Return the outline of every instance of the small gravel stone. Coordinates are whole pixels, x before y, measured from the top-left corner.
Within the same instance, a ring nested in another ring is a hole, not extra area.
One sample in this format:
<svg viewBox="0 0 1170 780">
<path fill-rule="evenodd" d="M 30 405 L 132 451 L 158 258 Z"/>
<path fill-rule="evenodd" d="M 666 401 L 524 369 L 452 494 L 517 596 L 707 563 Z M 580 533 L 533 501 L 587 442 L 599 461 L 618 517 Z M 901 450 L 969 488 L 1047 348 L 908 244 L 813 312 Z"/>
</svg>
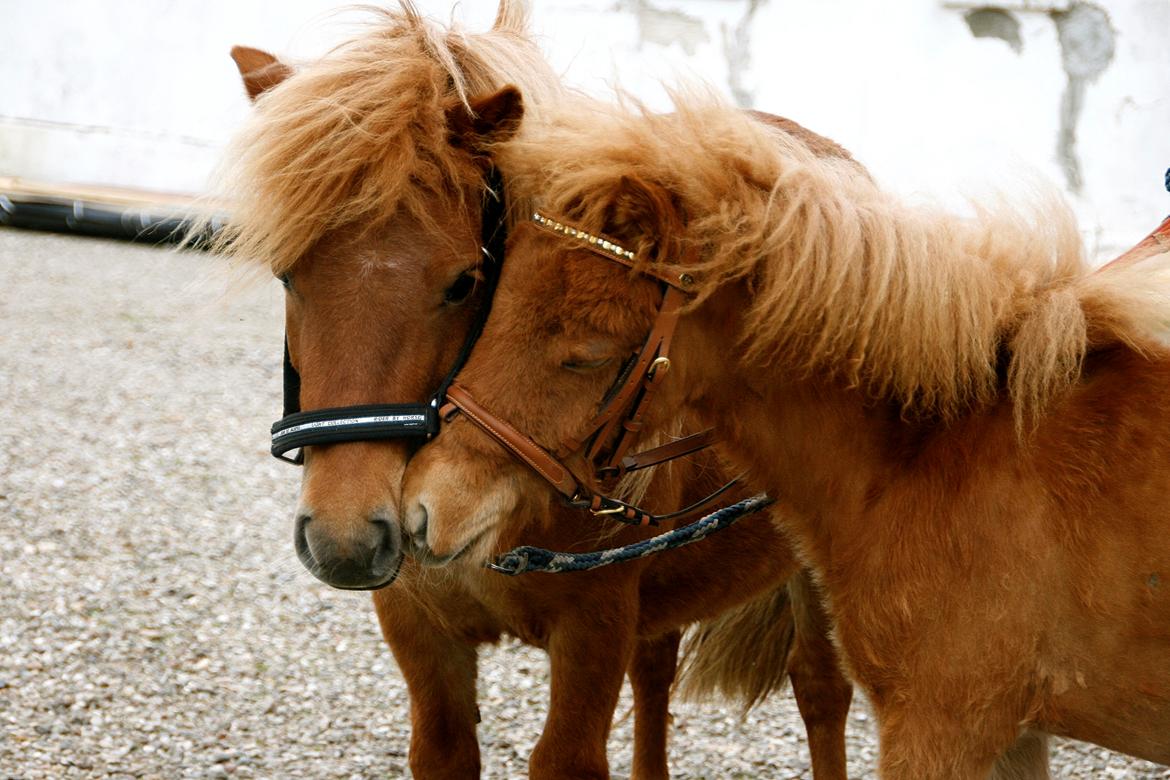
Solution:
<svg viewBox="0 0 1170 780">
<path fill-rule="evenodd" d="M 408 776 L 409 712 L 405 686 L 379 634 L 368 596 L 331 590 L 306 574 L 291 548 L 291 518 L 300 474 L 267 455 L 267 427 L 281 407 L 281 299 L 277 284 L 223 301 L 217 261 L 206 256 L 0 228 L 0 528 L 0 776 L 34 780 L 86 778 L 258 778 L 352 780 Z M 734 704 L 675 704 L 670 761 L 675 778 L 810 778 L 811 774 L 800 718 L 790 695 L 784 692 L 742 718 Z M 480 651 L 480 734 L 485 778 L 521 778 L 547 712 L 548 663 L 541 652 L 508 641 Z M 1053 773 L 1060 778 L 1170 778 L 1170 771 L 1083 744 L 1058 742 L 1053 752 Z M 864 701 L 857 701 L 847 723 L 850 777 L 873 778 L 877 754 L 875 726 Z M 631 702 L 625 691 L 609 746 L 614 778 L 629 777 L 631 759 Z"/>
</svg>

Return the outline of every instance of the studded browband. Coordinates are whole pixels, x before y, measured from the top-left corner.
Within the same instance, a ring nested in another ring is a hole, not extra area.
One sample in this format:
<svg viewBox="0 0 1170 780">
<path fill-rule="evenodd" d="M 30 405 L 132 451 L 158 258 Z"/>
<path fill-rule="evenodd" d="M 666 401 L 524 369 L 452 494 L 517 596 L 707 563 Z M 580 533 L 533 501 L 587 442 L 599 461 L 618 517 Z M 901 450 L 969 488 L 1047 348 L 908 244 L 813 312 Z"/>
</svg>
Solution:
<svg viewBox="0 0 1170 780">
<path fill-rule="evenodd" d="M 688 291 L 695 279 L 679 266 L 639 264 L 636 254 L 606 236 L 593 234 L 535 212 L 530 219 L 538 228 L 581 242 L 583 247 L 602 257 L 655 278 L 665 286 L 662 303 L 642 349 L 620 376 L 598 414 L 585 427 L 585 435 L 565 441 L 554 455 L 526 435 L 482 406 L 459 383 L 451 384 L 439 416 L 445 423 L 461 413 L 544 479 L 573 505 L 632 524 L 650 525 L 691 516 L 705 509 L 737 482 L 733 480 L 708 497 L 677 512 L 658 515 L 602 493 L 601 486 L 627 474 L 697 452 L 711 445 L 715 436 L 710 429 L 631 455 L 627 454 L 643 425 L 645 409 L 670 367 L 669 348 Z M 565 462 L 580 459 L 591 472 L 585 477 L 578 476 Z"/>
</svg>

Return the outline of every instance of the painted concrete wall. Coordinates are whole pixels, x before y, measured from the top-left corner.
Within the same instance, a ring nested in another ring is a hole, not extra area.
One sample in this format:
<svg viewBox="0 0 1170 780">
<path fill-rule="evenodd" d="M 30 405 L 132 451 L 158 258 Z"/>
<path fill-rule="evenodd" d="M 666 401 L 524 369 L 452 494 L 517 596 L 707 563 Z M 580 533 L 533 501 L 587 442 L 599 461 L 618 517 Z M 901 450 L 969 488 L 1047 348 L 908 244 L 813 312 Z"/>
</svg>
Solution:
<svg viewBox="0 0 1170 780">
<path fill-rule="evenodd" d="M 696 78 L 711 82 L 739 104 L 787 115 L 846 145 L 886 183 L 904 192 L 929 192 L 951 200 L 964 193 L 1019 188 L 1021 182 L 1050 181 L 1066 191 L 1082 216 L 1089 240 L 1106 249 L 1134 241 L 1170 210 L 1170 196 L 1162 189 L 1162 173 L 1170 163 L 1170 0 L 1005 0 L 997 4 L 940 0 L 536 0 L 533 22 L 552 61 L 576 84 L 601 93 L 616 83 L 660 108 L 669 106 L 661 83 Z M 355 15 L 335 12 L 339 0 L 157 2 L 58 0 L 39 4 L 0 0 L 0 175 L 184 191 L 201 190 L 223 142 L 248 109 L 226 50 L 234 43 L 248 43 L 293 57 L 311 58 L 354 32 Z M 495 0 L 463 0 L 455 13 L 471 27 L 485 27 L 493 17 Z M 424 11 L 445 19 L 450 15 L 450 0 L 419 0 Z"/>
</svg>

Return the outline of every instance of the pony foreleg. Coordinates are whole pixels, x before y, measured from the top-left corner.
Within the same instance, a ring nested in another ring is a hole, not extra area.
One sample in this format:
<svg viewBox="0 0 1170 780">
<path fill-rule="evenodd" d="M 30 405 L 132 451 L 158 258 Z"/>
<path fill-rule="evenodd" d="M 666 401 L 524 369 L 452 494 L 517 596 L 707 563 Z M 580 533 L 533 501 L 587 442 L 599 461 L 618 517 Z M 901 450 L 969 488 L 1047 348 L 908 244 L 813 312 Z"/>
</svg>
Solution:
<svg viewBox="0 0 1170 780">
<path fill-rule="evenodd" d="M 609 776 L 606 752 L 606 742 L 621 688 L 635 643 L 634 621 L 637 615 L 597 614 L 566 613 L 548 639 L 551 675 L 551 691 L 548 715 L 544 730 L 530 758 L 529 775 L 532 780 L 607 780 Z"/>
<path fill-rule="evenodd" d="M 476 729 L 478 718 L 476 699 L 477 657 L 476 644 L 445 635 L 407 595 L 393 589 L 374 591 L 374 604 L 384 637 L 394 656 L 406 682 L 410 698 L 411 728 L 409 762 L 412 776 L 427 780 L 463 780 L 480 777 L 480 757 Z"/>
<path fill-rule="evenodd" d="M 997 760 L 990 776 L 991 780 L 1049 780 L 1050 776 L 1047 735 L 1041 732 L 1027 731 Z"/>
<path fill-rule="evenodd" d="M 830 621 L 807 571 L 803 570 L 788 581 L 789 599 L 795 620 L 796 640 L 788 661 L 788 672 L 794 695 L 806 729 L 814 780 L 843 780 L 847 779 L 845 740 L 845 727 L 854 688 L 840 670 L 836 652 L 829 636 Z"/>
<path fill-rule="evenodd" d="M 651 638 L 639 639 L 629 671 L 634 703 L 634 748 L 631 780 L 664 780 L 669 777 L 667 758 L 667 743 L 670 718 L 669 709 L 672 684 L 675 678 L 681 632 L 676 630 Z"/>
<path fill-rule="evenodd" d="M 881 751 L 879 777 L 883 780 L 986 780 L 990 777 L 997 758 L 1011 747 L 993 736 L 997 732 L 1002 733 L 1001 725 L 964 719 L 956 707 L 945 707 L 924 697 L 900 697 L 896 700 L 883 706 L 876 700 L 872 702 L 878 719 Z M 900 695 L 908 686 L 904 685 L 897 689 Z"/>
</svg>

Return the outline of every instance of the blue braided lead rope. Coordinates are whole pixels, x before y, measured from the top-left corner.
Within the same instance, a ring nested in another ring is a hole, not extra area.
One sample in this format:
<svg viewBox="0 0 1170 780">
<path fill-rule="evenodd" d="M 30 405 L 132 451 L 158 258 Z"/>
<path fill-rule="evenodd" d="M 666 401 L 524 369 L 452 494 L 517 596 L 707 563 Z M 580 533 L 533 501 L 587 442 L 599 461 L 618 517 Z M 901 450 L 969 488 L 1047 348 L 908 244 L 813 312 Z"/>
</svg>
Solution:
<svg viewBox="0 0 1170 780">
<path fill-rule="evenodd" d="M 650 555 L 696 542 L 771 504 L 773 500 L 761 494 L 713 512 L 690 524 L 674 530 L 630 545 L 585 553 L 558 552 L 542 548 L 527 546 L 518 547 L 498 557 L 495 562 L 487 564 L 490 569 L 512 576 L 528 572 L 556 573 L 589 570 Z"/>
</svg>

